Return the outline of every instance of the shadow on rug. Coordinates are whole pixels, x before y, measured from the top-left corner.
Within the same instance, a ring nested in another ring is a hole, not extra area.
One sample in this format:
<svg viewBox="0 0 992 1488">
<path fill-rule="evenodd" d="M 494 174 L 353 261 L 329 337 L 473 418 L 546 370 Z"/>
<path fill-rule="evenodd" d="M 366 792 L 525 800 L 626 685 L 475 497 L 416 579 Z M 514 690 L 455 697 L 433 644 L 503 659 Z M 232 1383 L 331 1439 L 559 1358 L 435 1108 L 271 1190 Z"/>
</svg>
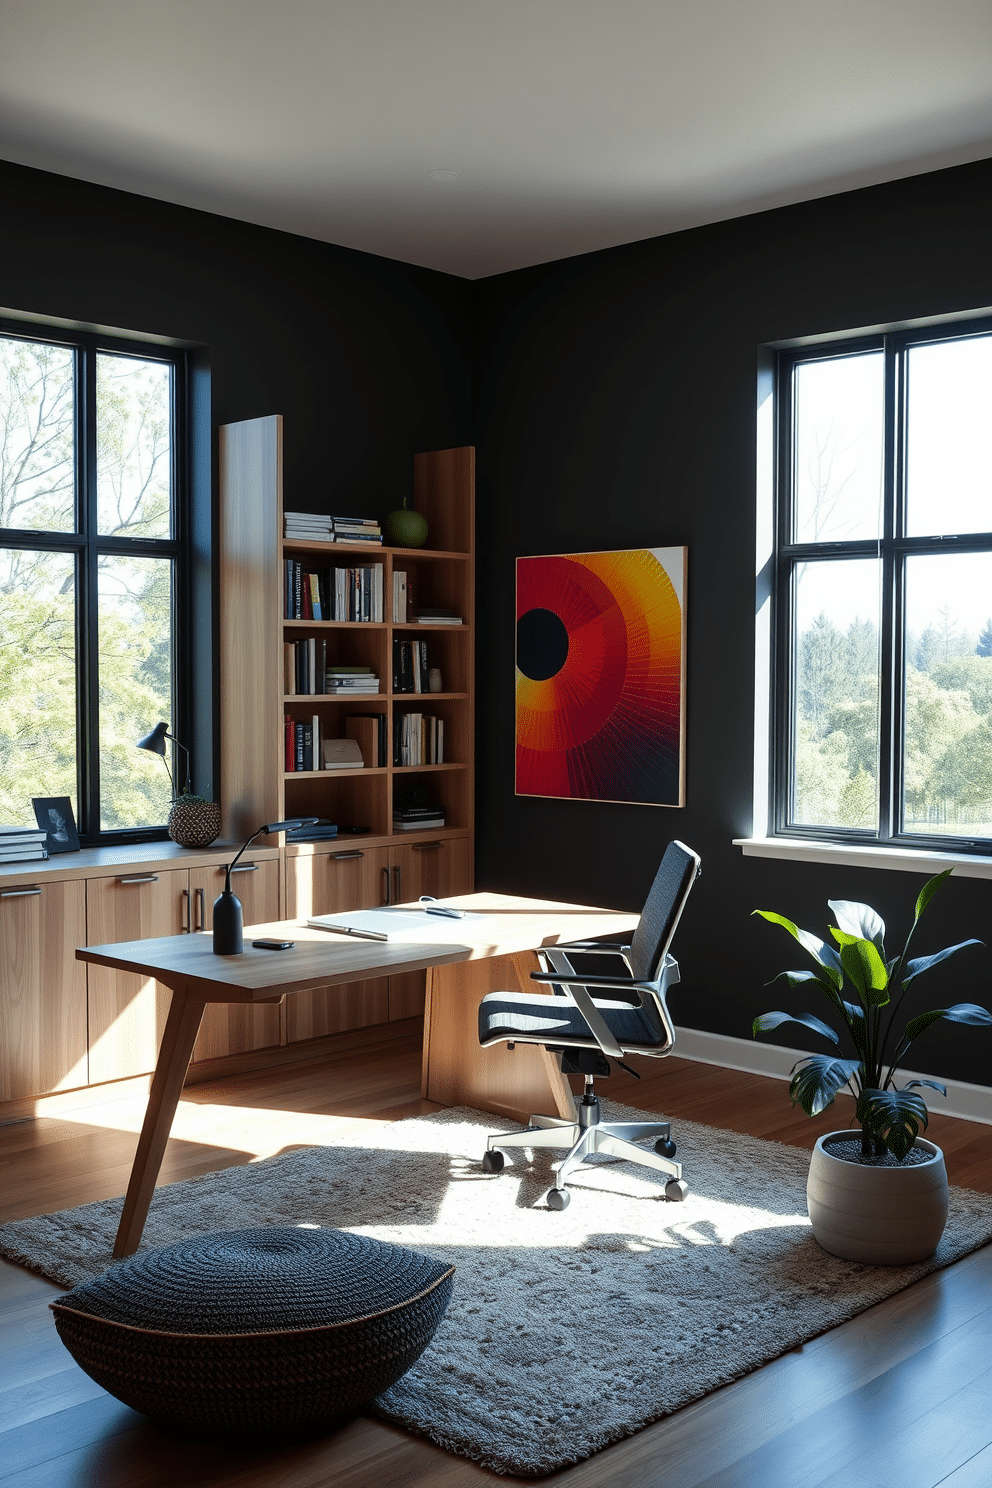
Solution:
<svg viewBox="0 0 992 1488">
<path fill-rule="evenodd" d="M 151 1249 L 193 1234 L 268 1224 L 332 1225 L 442 1257 L 457 1264 L 452 1305 L 432 1344 L 413 1368 L 376 1402 L 381 1415 L 499 1473 L 538 1477 L 568 1466 L 807 1341 L 992 1239 L 992 1197 L 952 1187 L 950 1217 L 937 1255 L 928 1262 L 899 1268 L 871 1268 L 828 1256 L 813 1240 L 806 1215 L 808 1152 L 680 1121 L 677 1132 L 690 1195 L 681 1205 L 664 1200 L 664 1176 L 610 1159 L 595 1159 L 571 1180 L 572 1203 L 560 1214 L 542 1202 L 552 1177 L 549 1155 L 519 1153 L 499 1176 L 480 1172 L 487 1134 L 514 1128 L 495 1117 L 464 1109 L 343 1133 L 333 1145 L 300 1150 L 156 1189 L 141 1249 Z M 0 1227 L 0 1253 L 68 1287 L 108 1267 L 122 1203 L 116 1199 Z M 645 1113 L 603 1103 L 611 1119 L 643 1120 Z"/>
</svg>

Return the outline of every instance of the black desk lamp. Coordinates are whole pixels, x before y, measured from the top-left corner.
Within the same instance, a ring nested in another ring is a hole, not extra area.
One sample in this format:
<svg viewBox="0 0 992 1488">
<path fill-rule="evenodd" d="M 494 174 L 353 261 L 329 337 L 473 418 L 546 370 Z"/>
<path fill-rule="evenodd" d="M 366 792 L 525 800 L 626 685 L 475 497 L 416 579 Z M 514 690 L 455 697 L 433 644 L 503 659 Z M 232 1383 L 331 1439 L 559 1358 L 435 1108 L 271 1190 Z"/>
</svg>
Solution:
<svg viewBox="0 0 992 1488">
<path fill-rule="evenodd" d="M 166 756 L 165 740 L 168 739 L 186 754 L 185 782 L 184 790 L 189 788 L 190 780 L 190 757 L 188 748 L 173 735 L 168 732 L 169 724 L 161 720 L 152 731 L 138 741 L 136 747 L 156 753 L 161 757 L 169 775 L 172 791 L 173 801 L 178 798 L 175 781 Z"/>
<path fill-rule="evenodd" d="M 295 830 L 303 826 L 315 824 L 319 817 L 303 817 L 262 825 L 251 835 L 226 869 L 225 888 L 213 903 L 213 953 L 220 955 L 237 955 L 243 952 L 243 918 L 241 902 L 231 890 L 231 872 L 246 849 L 260 835 Z"/>
</svg>

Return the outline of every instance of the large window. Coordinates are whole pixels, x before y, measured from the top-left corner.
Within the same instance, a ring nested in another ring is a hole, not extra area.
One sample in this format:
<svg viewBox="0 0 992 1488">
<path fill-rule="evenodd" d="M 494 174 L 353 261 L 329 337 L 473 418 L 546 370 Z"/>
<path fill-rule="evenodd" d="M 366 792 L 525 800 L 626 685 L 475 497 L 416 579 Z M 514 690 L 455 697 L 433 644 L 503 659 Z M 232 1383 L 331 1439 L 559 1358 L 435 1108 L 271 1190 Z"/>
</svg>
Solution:
<svg viewBox="0 0 992 1488">
<path fill-rule="evenodd" d="M 992 851 L 992 328 L 973 323 L 789 350 L 778 354 L 772 806 L 773 829 L 780 834 L 986 853 Z"/>
<path fill-rule="evenodd" d="M 170 800 L 169 779 L 160 759 L 134 745 L 162 718 L 182 737 L 182 700 L 177 694 L 177 666 L 185 609 L 185 533 L 179 410 L 184 406 L 183 357 L 158 348 L 86 335 L 61 338 L 0 322 L 0 822 L 33 825 L 32 796 L 70 796 L 83 839 L 92 843 L 116 834 L 151 835 L 166 821 Z"/>
</svg>

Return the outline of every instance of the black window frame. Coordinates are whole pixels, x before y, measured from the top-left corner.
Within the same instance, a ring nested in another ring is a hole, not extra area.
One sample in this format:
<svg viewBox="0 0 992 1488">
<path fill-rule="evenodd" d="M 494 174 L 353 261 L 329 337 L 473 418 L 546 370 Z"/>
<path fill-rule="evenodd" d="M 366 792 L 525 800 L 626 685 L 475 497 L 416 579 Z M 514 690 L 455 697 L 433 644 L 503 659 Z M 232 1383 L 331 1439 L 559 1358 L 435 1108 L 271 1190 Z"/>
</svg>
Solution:
<svg viewBox="0 0 992 1488">
<path fill-rule="evenodd" d="M 185 743 L 190 738 L 192 614 L 191 445 L 190 430 L 192 383 L 188 349 L 163 342 L 87 329 L 64 330 L 47 318 L 36 321 L 0 316 L 0 336 L 74 351 L 74 453 L 76 522 L 74 531 L 64 532 L 24 528 L 0 528 L 0 548 L 71 554 L 76 559 L 75 578 L 77 765 L 77 830 L 81 847 L 168 840 L 167 824 L 109 830 L 100 825 L 98 564 L 101 556 L 119 554 L 135 557 L 170 558 L 173 563 L 173 702 L 170 731 Z M 96 459 L 96 357 L 102 353 L 167 364 L 172 368 L 170 451 L 174 536 L 162 539 L 113 537 L 99 534 Z M 160 720 L 148 718 L 148 731 Z"/>
<path fill-rule="evenodd" d="M 913 346 L 968 339 L 992 333 L 992 316 L 983 316 L 867 334 L 822 338 L 774 348 L 775 467 L 774 481 L 769 761 L 769 835 L 783 839 L 905 849 L 929 853 L 990 855 L 992 839 L 902 831 L 900 816 L 903 795 L 904 685 L 906 630 L 905 593 L 905 559 L 918 555 L 992 551 L 992 531 L 912 537 L 906 534 L 907 353 Z M 867 557 L 881 560 L 879 635 L 879 829 L 798 824 L 790 820 L 794 789 L 792 709 L 796 690 L 796 642 L 793 576 L 799 564 Z M 795 370 L 801 363 L 843 357 L 870 351 L 883 352 L 883 529 L 879 538 L 811 543 L 791 542 L 795 484 L 793 439 Z"/>
</svg>

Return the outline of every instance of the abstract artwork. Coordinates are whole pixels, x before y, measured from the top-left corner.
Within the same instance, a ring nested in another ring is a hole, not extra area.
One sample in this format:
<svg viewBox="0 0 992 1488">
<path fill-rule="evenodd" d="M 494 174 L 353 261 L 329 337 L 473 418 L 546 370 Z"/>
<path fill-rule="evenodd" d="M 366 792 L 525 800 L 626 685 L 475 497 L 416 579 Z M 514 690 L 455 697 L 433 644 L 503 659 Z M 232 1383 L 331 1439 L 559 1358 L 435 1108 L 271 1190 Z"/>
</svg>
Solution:
<svg viewBox="0 0 992 1488">
<path fill-rule="evenodd" d="M 516 571 L 516 794 L 521 795 L 679 806 L 684 805 L 686 547 L 517 558 Z"/>
</svg>

